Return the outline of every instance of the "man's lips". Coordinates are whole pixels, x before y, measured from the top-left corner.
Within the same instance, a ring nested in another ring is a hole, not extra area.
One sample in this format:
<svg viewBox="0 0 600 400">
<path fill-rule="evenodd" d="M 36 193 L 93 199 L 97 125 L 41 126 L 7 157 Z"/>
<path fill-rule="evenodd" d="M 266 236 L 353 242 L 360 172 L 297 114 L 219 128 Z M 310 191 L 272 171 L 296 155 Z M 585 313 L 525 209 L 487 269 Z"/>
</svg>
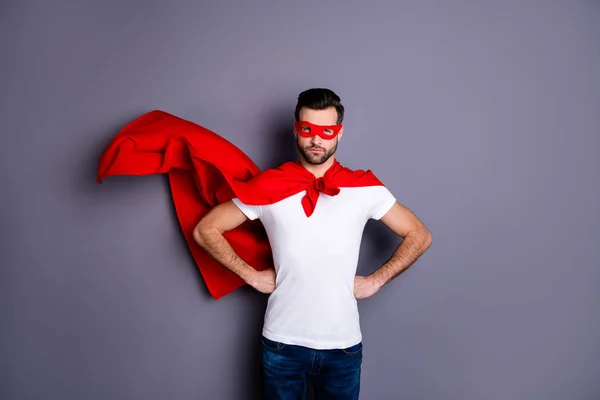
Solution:
<svg viewBox="0 0 600 400">
<path fill-rule="evenodd" d="M 309 151 L 315 153 L 319 153 L 323 152 L 323 150 L 318 148 L 309 148 Z"/>
</svg>

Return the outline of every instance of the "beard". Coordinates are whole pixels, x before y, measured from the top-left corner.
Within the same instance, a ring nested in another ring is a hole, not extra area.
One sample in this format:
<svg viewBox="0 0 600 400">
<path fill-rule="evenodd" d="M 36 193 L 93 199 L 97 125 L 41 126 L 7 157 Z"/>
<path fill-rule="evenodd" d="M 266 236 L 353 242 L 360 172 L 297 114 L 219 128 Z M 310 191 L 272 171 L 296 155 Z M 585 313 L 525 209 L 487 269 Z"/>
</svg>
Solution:
<svg viewBox="0 0 600 400">
<path fill-rule="evenodd" d="M 324 163 L 336 152 L 338 144 L 338 140 L 336 137 L 336 143 L 331 149 L 327 150 L 325 148 L 318 146 L 312 146 L 302 147 L 297 140 L 297 147 L 300 153 L 303 157 L 309 164 L 316 165 L 320 165 Z M 320 149 L 322 153 L 312 153 L 310 150 L 313 149 Z"/>
</svg>

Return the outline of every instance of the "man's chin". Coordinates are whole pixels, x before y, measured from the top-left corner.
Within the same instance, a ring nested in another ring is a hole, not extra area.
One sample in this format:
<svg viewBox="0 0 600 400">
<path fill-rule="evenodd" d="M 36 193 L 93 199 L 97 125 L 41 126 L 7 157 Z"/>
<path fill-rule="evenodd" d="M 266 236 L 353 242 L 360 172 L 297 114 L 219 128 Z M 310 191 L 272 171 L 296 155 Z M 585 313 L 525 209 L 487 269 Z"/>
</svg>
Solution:
<svg viewBox="0 0 600 400">
<path fill-rule="evenodd" d="M 325 155 L 320 156 L 316 156 L 308 154 L 304 154 L 304 157 L 306 161 L 310 164 L 315 165 L 321 165 L 325 163 L 329 158 L 329 156 Z"/>
<path fill-rule="evenodd" d="M 298 145 L 298 150 L 303 159 L 308 163 L 312 165 L 321 165 L 327 162 L 335 153 L 335 151 L 328 152 L 324 151 L 321 153 L 314 153 L 302 148 Z"/>
</svg>

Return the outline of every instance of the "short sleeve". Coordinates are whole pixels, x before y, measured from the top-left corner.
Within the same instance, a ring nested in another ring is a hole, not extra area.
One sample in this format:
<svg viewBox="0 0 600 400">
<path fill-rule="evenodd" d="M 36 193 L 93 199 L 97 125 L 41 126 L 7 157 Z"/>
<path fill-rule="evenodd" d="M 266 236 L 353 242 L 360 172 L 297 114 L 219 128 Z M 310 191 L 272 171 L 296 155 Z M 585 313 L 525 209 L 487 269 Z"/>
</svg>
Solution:
<svg viewBox="0 0 600 400">
<path fill-rule="evenodd" d="M 245 204 L 238 198 L 231 199 L 235 205 L 251 220 L 254 220 L 261 217 L 262 206 L 253 206 Z"/>
<path fill-rule="evenodd" d="M 369 206 L 369 218 L 377 220 L 381 219 L 392 207 L 396 202 L 396 197 L 385 186 L 381 186 L 376 188 L 376 190 L 372 191 L 371 195 L 368 202 Z"/>
</svg>

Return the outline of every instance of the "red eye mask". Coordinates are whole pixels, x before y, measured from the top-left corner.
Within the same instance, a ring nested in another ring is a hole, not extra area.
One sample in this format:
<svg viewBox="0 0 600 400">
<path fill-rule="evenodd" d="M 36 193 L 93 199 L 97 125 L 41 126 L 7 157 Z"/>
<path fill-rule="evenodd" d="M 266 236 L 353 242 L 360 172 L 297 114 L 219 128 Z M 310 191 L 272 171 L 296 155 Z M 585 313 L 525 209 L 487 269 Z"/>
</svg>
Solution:
<svg viewBox="0 0 600 400">
<path fill-rule="evenodd" d="M 306 137 L 312 137 L 318 135 L 325 140 L 329 140 L 334 139 L 342 128 L 342 124 L 334 125 L 316 125 L 306 121 L 299 121 L 294 124 L 296 130 L 301 136 Z"/>
</svg>

